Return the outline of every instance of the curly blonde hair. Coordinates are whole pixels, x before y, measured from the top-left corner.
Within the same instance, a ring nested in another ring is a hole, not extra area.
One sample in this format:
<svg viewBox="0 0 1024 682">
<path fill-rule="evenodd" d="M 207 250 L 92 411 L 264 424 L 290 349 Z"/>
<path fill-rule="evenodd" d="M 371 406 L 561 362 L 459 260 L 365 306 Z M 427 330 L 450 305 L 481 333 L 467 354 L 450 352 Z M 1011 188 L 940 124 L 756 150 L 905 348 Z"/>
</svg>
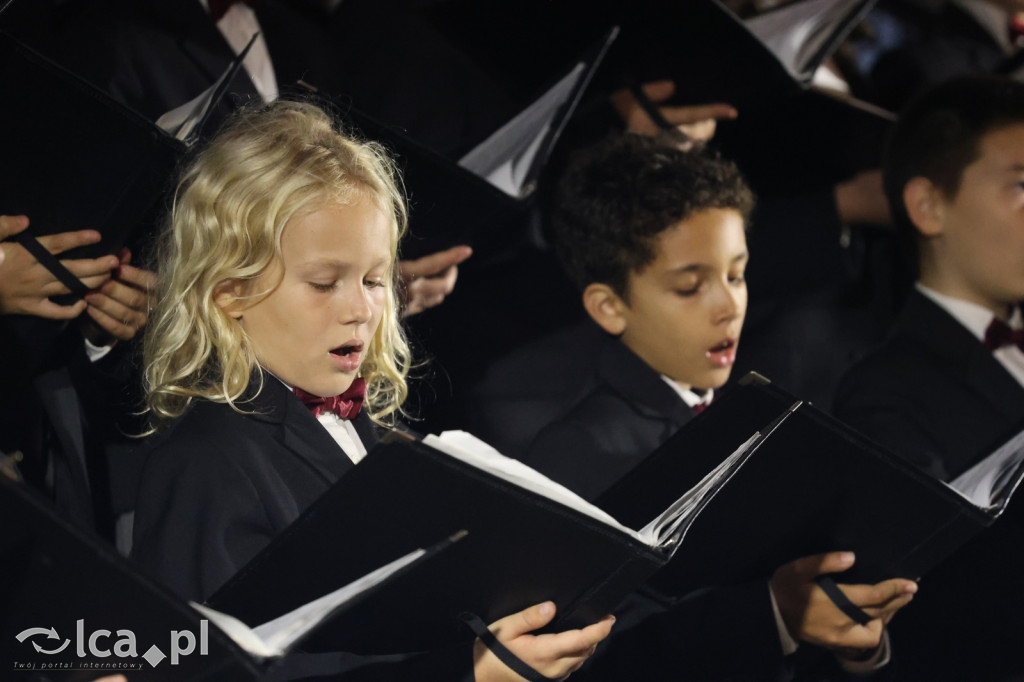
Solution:
<svg viewBox="0 0 1024 682">
<path fill-rule="evenodd" d="M 252 345 L 241 325 L 214 302 L 218 286 L 228 281 L 252 282 L 276 262 L 281 262 L 281 237 L 288 222 L 333 203 L 345 205 L 363 197 L 373 200 L 390 219 L 391 269 L 386 277 L 387 294 L 381 321 L 368 347 L 360 373 L 367 383 L 366 407 L 372 419 L 382 424 L 394 418 L 407 394 L 406 378 L 410 363 L 409 348 L 400 325 L 396 290 L 398 241 L 406 229 L 407 211 L 396 168 L 387 153 L 376 143 L 360 141 L 340 131 L 332 118 L 319 107 L 303 102 L 280 101 L 243 110 L 189 165 L 178 184 L 171 216 L 158 250 L 159 283 L 157 300 L 145 333 L 144 348 L 146 403 L 153 431 L 182 415 L 196 397 L 227 404 L 242 412 L 237 402 L 254 395 L 248 388 L 252 377 L 264 379 Z"/>
</svg>

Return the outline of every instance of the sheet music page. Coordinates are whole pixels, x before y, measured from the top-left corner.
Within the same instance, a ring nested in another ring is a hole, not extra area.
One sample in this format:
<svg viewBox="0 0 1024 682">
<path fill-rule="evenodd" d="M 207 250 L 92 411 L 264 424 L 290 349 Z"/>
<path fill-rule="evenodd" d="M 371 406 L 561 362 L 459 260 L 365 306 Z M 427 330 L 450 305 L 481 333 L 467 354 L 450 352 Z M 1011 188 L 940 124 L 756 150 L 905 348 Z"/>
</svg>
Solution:
<svg viewBox="0 0 1024 682">
<path fill-rule="evenodd" d="M 487 443 L 464 431 L 445 431 L 440 436 L 429 435 L 422 439 L 423 443 L 488 473 L 576 510 L 623 532 L 641 541 L 647 542 L 638 532 L 623 525 L 608 514 L 570 490 L 519 461 L 503 455 Z"/>
<path fill-rule="evenodd" d="M 581 62 L 539 98 L 458 161 L 461 167 L 488 181 L 508 195 L 519 198 L 523 196 L 526 189 L 523 184 L 560 108 L 567 102 L 579 80 L 585 73 L 585 64 Z"/>
<path fill-rule="evenodd" d="M 425 554 L 425 550 L 418 549 L 340 588 L 260 626 L 252 628 L 232 616 L 190 601 L 191 606 L 208 618 L 245 650 L 262 659 L 283 656 L 296 640 L 316 626 L 339 606 L 384 581 L 397 571 L 415 561 Z"/>
<path fill-rule="evenodd" d="M 687 492 L 661 514 L 640 530 L 641 535 L 649 539 L 650 544 L 661 545 L 672 536 L 681 525 L 692 517 L 696 510 L 717 491 L 745 457 L 750 449 L 761 437 L 761 433 L 756 433 L 711 471 L 695 486 Z"/>
<path fill-rule="evenodd" d="M 860 0 L 804 0 L 744 21 L 745 25 L 770 49 L 793 76 L 803 81 L 809 81 L 813 76 L 815 64 L 809 64 L 831 37 L 838 24 L 858 5 Z"/>
<path fill-rule="evenodd" d="M 1008 486 L 1020 482 L 1012 476 L 1024 461 L 1024 432 L 1021 432 L 947 485 L 952 488 L 980 508 L 988 508 L 996 505 Z"/>
</svg>

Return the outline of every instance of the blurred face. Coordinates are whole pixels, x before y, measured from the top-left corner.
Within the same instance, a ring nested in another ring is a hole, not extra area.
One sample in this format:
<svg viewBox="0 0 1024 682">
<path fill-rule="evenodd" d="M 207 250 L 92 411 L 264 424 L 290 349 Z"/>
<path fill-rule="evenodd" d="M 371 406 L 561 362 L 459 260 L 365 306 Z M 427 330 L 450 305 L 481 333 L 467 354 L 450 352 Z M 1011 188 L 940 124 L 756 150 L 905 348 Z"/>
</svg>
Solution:
<svg viewBox="0 0 1024 682">
<path fill-rule="evenodd" d="M 238 319 L 253 343 L 261 365 L 283 381 L 318 396 L 332 396 L 344 392 L 358 375 L 360 366 L 380 322 L 387 294 L 390 253 L 390 230 L 388 217 L 369 199 L 360 199 L 348 206 L 331 205 L 290 221 L 283 230 L 281 247 L 282 258 L 252 283 L 246 293 L 256 296 L 257 303 L 239 301 L 227 311 Z M 260 299 L 257 295 L 272 288 L 269 294 Z"/>
<path fill-rule="evenodd" d="M 1000 315 L 1005 315 L 1009 307 L 1024 299 L 1024 123 L 991 131 L 981 139 L 979 158 L 964 170 L 959 190 L 953 198 L 938 197 L 937 217 L 939 232 L 928 245 L 934 249 L 939 282 L 922 281 L 950 295 L 977 303 Z"/>
<path fill-rule="evenodd" d="M 744 274 L 748 256 L 742 216 L 736 210 L 710 209 L 699 213 L 657 235 L 656 259 L 642 271 L 631 274 L 628 283 L 628 301 L 623 301 L 621 312 L 626 325 L 620 339 L 652 368 L 686 386 L 703 389 L 720 387 L 728 378 L 734 363 L 747 303 L 747 292 Z"/>
</svg>

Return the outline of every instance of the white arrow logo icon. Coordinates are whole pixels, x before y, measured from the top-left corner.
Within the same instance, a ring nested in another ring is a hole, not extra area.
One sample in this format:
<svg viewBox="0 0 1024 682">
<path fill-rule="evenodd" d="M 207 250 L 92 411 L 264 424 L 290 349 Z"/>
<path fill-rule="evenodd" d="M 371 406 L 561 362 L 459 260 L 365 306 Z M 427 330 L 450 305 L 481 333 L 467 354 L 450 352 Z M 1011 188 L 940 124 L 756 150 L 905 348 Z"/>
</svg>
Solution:
<svg viewBox="0 0 1024 682">
<path fill-rule="evenodd" d="M 48 639 L 60 639 L 54 627 L 48 629 L 42 628 L 30 628 L 23 631 L 15 637 L 19 642 L 23 642 L 30 637 L 38 634 L 42 634 L 46 635 Z M 38 653 L 47 654 L 52 655 L 61 652 L 70 644 L 69 638 L 57 649 L 48 651 L 43 649 L 33 641 L 33 646 Z"/>
</svg>

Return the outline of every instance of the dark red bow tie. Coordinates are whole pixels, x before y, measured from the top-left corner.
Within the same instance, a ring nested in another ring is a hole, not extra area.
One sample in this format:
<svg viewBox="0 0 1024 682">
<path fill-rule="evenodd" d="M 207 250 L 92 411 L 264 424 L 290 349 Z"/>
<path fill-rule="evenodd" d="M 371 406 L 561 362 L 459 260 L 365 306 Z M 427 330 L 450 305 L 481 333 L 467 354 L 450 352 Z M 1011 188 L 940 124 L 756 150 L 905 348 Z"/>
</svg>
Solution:
<svg viewBox="0 0 1024 682">
<path fill-rule="evenodd" d="M 209 10 L 211 16 L 215 22 L 219 22 L 221 18 L 225 15 L 232 5 L 239 3 L 245 4 L 255 9 L 259 0 L 208 0 Z"/>
<path fill-rule="evenodd" d="M 1024 352 L 1024 329 L 1011 329 L 1008 324 L 998 318 L 994 318 L 986 330 L 984 342 L 986 349 L 993 351 L 1008 345 L 1015 345 Z"/>
<path fill-rule="evenodd" d="M 293 389 L 296 396 L 302 401 L 316 418 L 326 412 L 332 412 L 343 419 L 354 419 L 360 412 L 366 394 L 366 384 L 364 378 L 356 378 L 348 389 L 340 395 L 327 397 L 322 397 L 310 394 L 298 388 Z"/>
</svg>

